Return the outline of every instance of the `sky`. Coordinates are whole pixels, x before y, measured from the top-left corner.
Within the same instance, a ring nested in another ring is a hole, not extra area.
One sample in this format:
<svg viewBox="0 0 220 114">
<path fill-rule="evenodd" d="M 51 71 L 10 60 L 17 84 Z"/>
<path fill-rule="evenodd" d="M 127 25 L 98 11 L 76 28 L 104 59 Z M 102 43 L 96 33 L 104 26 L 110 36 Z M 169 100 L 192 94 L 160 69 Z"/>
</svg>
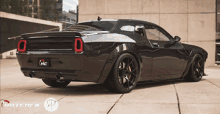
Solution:
<svg viewBox="0 0 220 114">
<path fill-rule="evenodd" d="M 78 4 L 78 0 L 63 0 L 63 11 L 76 10 L 76 8 Z"/>
</svg>

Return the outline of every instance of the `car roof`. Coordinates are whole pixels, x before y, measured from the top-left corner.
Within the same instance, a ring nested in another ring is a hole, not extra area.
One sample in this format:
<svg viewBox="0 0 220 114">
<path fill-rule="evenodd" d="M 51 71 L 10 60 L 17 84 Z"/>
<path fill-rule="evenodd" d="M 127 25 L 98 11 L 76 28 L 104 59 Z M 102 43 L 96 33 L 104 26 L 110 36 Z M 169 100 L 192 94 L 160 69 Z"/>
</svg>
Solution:
<svg viewBox="0 0 220 114">
<path fill-rule="evenodd" d="M 135 23 L 138 23 L 150 25 L 158 26 L 158 25 L 144 20 L 130 19 L 102 19 L 101 21 L 100 19 L 100 23 L 102 21 L 127 21 Z M 81 22 L 79 23 L 93 22 L 98 22 L 98 20 L 92 20 L 88 21 Z"/>
<path fill-rule="evenodd" d="M 100 20 L 100 22 L 103 21 L 118 21 L 118 19 L 104 19 Z M 98 22 L 98 20 L 91 20 L 87 21 L 79 22 L 80 23 L 93 22 Z"/>
<path fill-rule="evenodd" d="M 122 21 L 127 21 L 137 23 L 145 24 L 149 25 L 153 25 L 158 26 L 157 24 L 143 20 L 133 19 L 118 19 Z"/>
</svg>

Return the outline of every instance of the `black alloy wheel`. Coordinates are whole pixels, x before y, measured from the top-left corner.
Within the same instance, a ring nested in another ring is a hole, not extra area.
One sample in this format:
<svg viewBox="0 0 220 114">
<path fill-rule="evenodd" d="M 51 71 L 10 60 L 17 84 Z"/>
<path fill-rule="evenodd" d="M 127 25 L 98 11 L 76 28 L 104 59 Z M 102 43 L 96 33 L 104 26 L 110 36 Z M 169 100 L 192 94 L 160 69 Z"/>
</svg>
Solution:
<svg viewBox="0 0 220 114">
<path fill-rule="evenodd" d="M 204 70 L 203 72 L 204 66 L 202 59 L 203 58 L 197 57 L 195 61 L 193 67 L 194 65 L 194 74 L 196 77 L 201 79 L 203 75 L 203 74 Z"/>
<path fill-rule="evenodd" d="M 139 75 L 139 71 L 138 64 L 136 60 L 131 54 L 125 53 L 118 58 L 115 64 L 112 72 L 108 79 L 106 80 L 105 85 L 108 87 L 105 87 L 111 91 L 119 93 L 127 93 L 134 89 L 138 80 Z"/>
<path fill-rule="evenodd" d="M 201 80 L 203 75 L 204 75 L 204 62 L 201 55 L 197 54 L 196 54 L 193 59 L 193 61 L 188 73 L 186 77 L 184 78 L 188 81 L 191 81 L 196 82 Z"/>
</svg>

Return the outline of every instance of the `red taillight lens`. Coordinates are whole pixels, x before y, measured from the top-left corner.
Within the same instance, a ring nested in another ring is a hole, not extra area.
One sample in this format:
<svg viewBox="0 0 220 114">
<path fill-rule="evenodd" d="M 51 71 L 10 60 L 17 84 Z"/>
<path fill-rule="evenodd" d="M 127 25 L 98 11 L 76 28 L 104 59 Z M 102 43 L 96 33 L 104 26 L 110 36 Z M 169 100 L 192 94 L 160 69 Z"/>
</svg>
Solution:
<svg viewBox="0 0 220 114">
<path fill-rule="evenodd" d="M 20 40 L 17 46 L 18 51 L 21 52 L 25 52 L 26 51 L 26 47 L 27 41 L 25 40 Z"/>
<path fill-rule="evenodd" d="M 75 50 L 78 54 L 79 53 L 83 51 L 83 42 L 81 38 L 76 38 L 75 41 Z"/>
</svg>

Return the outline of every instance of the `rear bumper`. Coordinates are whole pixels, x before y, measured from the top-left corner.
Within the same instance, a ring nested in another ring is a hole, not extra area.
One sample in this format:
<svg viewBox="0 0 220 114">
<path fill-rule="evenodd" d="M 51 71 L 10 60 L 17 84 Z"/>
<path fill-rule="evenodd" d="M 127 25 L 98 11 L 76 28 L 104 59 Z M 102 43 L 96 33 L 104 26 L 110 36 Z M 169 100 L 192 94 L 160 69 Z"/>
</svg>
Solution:
<svg viewBox="0 0 220 114">
<path fill-rule="evenodd" d="M 69 80 L 73 80 L 91 82 L 97 82 L 105 65 L 106 61 L 109 56 L 107 55 L 100 55 L 92 57 L 86 56 L 83 54 L 21 54 L 17 53 L 17 58 L 19 63 L 21 67 L 21 70 L 25 76 L 29 77 L 29 72 L 34 72 L 33 78 L 47 78 L 56 79 L 56 77 L 55 77 L 58 73 L 62 75 L 64 79 Z M 50 59 L 50 67 L 40 67 L 38 66 L 39 62 L 39 58 L 45 58 Z"/>
<path fill-rule="evenodd" d="M 90 76 L 92 75 L 87 73 L 80 71 L 82 70 L 70 70 L 54 69 L 49 69 L 51 70 L 45 69 L 41 69 L 25 68 L 21 68 L 22 73 L 23 71 L 24 76 L 29 77 L 30 77 L 29 74 L 30 73 L 32 72 L 33 74 L 32 78 L 40 78 L 42 79 L 47 78 L 52 79 L 56 79 L 56 75 L 58 74 L 62 74 L 61 75 L 65 80 L 69 80 L 86 81 L 95 82 L 97 81 L 96 77 Z"/>
</svg>

